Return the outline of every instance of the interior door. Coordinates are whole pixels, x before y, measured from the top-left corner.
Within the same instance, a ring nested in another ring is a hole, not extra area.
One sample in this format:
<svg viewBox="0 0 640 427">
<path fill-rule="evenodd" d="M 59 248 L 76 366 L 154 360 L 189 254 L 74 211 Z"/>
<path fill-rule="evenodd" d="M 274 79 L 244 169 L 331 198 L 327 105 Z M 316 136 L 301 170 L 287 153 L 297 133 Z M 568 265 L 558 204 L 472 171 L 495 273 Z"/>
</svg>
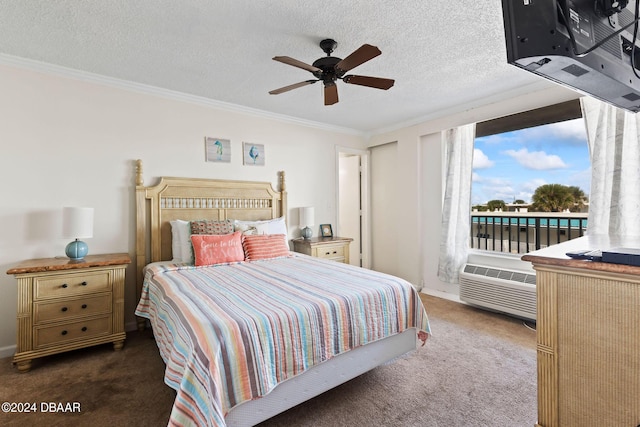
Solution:
<svg viewBox="0 0 640 427">
<path fill-rule="evenodd" d="M 339 233 L 341 237 L 349 237 L 354 239 L 350 246 L 350 255 L 349 253 L 350 264 L 354 265 L 361 266 L 362 228 L 361 217 L 361 174 L 360 169 L 361 157 L 357 154 L 339 153 L 339 215 L 338 222 L 340 230 Z"/>
</svg>

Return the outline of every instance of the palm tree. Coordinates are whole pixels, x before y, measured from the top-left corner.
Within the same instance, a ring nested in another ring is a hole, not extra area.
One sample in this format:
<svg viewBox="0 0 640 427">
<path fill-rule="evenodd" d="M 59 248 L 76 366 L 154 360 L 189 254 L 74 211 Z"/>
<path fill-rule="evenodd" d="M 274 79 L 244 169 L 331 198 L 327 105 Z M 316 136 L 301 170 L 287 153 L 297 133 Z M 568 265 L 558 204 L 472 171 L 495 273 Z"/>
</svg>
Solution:
<svg viewBox="0 0 640 427">
<path fill-rule="evenodd" d="M 487 207 L 489 211 L 494 211 L 498 209 L 503 209 L 506 205 L 506 203 L 502 200 L 491 200 L 487 202 Z"/>
<path fill-rule="evenodd" d="M 580 212 L 585 205 L 588 201 L 588 199 L 584 192 L 579 187 L 575 186 L 568 186 L 569 190 L 572 194 L 574 198 L 574 206 L 569 209 L 573 212 Z"/>
<path fill-rule="evenodd" d="M 574 207 L 576 202 L 574 198 L 574 193 L 569 187 L 559 184 L 545 184 L 536 189 L 532 197 L 533 202 L 531 207 L 532 211 L 549 212 L 561 212 L 567 209 Z"/>
</svg>

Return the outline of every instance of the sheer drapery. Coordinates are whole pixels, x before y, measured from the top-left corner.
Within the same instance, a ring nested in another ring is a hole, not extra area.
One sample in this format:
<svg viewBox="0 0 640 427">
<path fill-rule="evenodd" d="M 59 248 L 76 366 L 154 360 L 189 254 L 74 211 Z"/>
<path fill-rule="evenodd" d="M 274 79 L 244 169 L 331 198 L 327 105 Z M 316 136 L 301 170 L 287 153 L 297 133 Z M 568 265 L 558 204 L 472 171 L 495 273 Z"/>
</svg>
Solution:
<svg viewBox="0 0 640 427">
<path fill-rule="evenodd" d="M 469 247 L 471 194 L 471 187 L 475 130 L 475 124 L 469 124 L 443 132 L 445 189 L 442 214 L 442 225 L 438 271 L 438 277 L 444 282 L 457 284 L 460 271 L 466 261 Z"/>
<path fill-rule="evenodd" d="M 637 182 L 640 178 L 640 115 L 631 113 L 589 97 L 582 97 L 581 102 L 582 113 L 586 124 L 592 171 L 587 234 L 603 234 L 633 236 L 640 236 L 640 186 Z"/>
</svg>

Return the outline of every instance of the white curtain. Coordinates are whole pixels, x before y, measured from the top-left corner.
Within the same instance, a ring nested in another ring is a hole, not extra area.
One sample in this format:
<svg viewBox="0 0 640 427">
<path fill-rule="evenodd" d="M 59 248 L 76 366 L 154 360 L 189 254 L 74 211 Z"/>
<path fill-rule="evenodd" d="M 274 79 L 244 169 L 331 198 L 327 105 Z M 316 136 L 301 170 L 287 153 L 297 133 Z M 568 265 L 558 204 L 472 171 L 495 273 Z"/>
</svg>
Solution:
<svg viewBox="0 0 640 427">
<path fill-rule="evenodd" d="M 442 225 L 438 271 L 438 277 L 444 282 L 457 284 L 460 271 L 466 261 L 469 247 L 471 195 L 471 189 L 473 158 L 473 151 L 475 135 L 475 123 L 443 131 L 445 190 L 442 214 Z"/>
<path fill-rule="evenodd" d="M 587 129 L 587 134 L 591 160 L 592 174 L 589 202 L 588 227 L 587 234 L 605 234 L 627 236 L 640 236 L 640 115 L 622 110 L 590 97 L 583 97 L 580 102 Z"/>
</svg>

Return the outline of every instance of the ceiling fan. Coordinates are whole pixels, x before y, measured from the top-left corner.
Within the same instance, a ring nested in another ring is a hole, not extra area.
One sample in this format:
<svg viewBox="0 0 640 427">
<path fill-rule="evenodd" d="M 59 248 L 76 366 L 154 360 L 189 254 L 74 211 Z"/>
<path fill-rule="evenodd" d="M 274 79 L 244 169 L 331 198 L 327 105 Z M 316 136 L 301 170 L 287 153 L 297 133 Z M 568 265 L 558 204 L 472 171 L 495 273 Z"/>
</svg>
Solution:
<svg viewBox="0 0 640 427">
<path fill-rule="evenodd" d="M 320 42 L 320 47 L 328 55 L 315 61 L 310 65 L 287 56 L 275 56 L 274 60 L 309 71 L 317 78 L 311 79 L 270 91 L 269 94 L 278 94 L 321 81 L 324 85 L 324 105 L 332 105 L 338 102 L 337 80 L 340 79 L 346 83 L 387 90 L 394 85 L 394 80 L 390 79 L 357 75 L 344 75 L 350 70 L 368 61 L 382 53 L 376 46 L 365 44 L 343 59 L 331 56 L 338 43 L 332 39 L 325 39 Z"/>
</svg>

